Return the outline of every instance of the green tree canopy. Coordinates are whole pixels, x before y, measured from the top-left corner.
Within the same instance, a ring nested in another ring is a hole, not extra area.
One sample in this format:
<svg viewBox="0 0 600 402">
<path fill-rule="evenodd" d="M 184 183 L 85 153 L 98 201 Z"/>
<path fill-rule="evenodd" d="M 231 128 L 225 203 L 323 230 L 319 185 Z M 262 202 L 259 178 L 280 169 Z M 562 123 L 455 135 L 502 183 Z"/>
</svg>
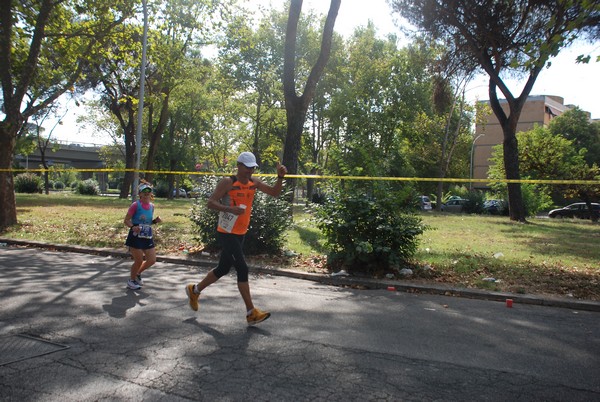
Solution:
<svg viewBox="0 0 600 402">
<path fill-rule="evenodd" d="M 567 139 L 571 140 L 573 144 L 578 150 L 583 149 L 587 149 L 586 158 L 587 163 L 591 165 L 594 163 L 600 165 L 600 122 L 592 122 L 588 113 L 576 107 L 553 119 L 548 126 L 549 132 L 555 135 L 560 135 Z"/>
<path fill-rule="evenodd" d="M 547 1 L 531 0 L 499 1 L 493 0 L 390 0 L 393 7 L 419 29 L 425 31 L 432 40 L 444 43 L 450 50 L 453 59 L 462 61 L 465 66 L 476 65 L 489 76 L 489 92 L 490 104 L 503 130 L 504 162 L 507 179 L 520 180 L 520 175 L 516 129 L 522 109 L 538 76 L 551 57 L 557 55 L 562 48 L 568 45 L 580 34 L 597 35 L 600 18 L 599 1 L 577 0 L 570 1 L 560 0 Z M 526 221 L 525 210 L 522 200 L 520 183 L 510 183 L 508 187 L 510 220 Z M 519 95 L 515 96 L 503 79 L 515 73 L 527 77 Z M 499 101 L 498 89 L 506 100 L 508 111 L 503 109 Z"/>
</svg>

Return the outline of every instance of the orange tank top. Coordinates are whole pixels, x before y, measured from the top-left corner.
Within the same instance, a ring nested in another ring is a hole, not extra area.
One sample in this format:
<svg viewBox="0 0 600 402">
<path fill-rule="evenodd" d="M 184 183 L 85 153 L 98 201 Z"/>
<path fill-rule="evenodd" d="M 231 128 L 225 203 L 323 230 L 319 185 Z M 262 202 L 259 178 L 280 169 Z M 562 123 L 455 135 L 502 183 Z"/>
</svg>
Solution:
<svg viewBox="0 0 600 402">
<path fill-rule="evenodd" d="M 217 228 L 218 232 L 245 235 L 249 226 L 253 201 L 256 190 L 256 186 L 252 180 L 245 184 L 238 181 L 236 176 L 232 176 L 230 177 L 233 181 L 232 189 L 220 200 L 221 204 L 229 206 L 234 206 L 247 205 L 244 213 L 238 216 L 230 233 L 219 226 Z"/>
</svg>

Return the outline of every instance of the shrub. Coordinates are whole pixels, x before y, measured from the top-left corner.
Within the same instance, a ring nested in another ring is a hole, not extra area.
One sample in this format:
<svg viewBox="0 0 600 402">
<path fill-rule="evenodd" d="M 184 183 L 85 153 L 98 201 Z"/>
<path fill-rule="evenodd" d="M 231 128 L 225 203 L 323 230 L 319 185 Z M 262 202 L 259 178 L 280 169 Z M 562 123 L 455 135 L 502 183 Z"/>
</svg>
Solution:
<svg viewBox="0 0 600 402">
<path fill-rule="evenodd" d="M 164 198 L 168 198 L 168 184 L 165 182 L 158 182 L 154 187 L 154 193 L 155 197 Z"/>
<path fill-rule="evenodd" d="M 328 266 L 343 266 L 349 270 L 370 273 L 380 269 L 386 270 L 398 267 L 413 257 L 417 249 L 419 237 L 427 228 L 423 225 L 421 219 L 412 213 L 409 207 L 403 207 L 406 203 L 399 197 L 376 198 L 362 194 L 354 194 L 342 196 L 337 191 L 330 200 L 321 206 L 317 206 L 317 227 L 324 233 L 326 247 L 330 250 L 328 257 Z"/>
<path fill-rule="evenodd" d="M 85 195 L 98 195 L 100 192 L 98 182 L 92 179 L 87 179 L 78 183 L 76 191 L 78 194 Z"/>
<path fill-rule="evenodd" d="M 15 192 L 22 193 L 38 193 L 42 191 L 43 187 L 43 183 L 42 179 L 38 176 L 32 173 L 23 173 L 16 176 L 14 182 L 14 186 Z"/>
<path fill-rule="evenodd" d="M 284 233 L 291 224 L 290 207 L 283 194 L 278 199 L 257 191 L 254 198 L 251 222 L 244 243 L 244 251 L 249 255 L 263 254 L 267 253 L 272 254 L 278 253 L 284 246 Z M 207 201 L 220 178 L 214 177 L 205 177 L 199 187 L 199 194 L 192 207 L 190 219 L 197 227 L 199 241 L 209 250 L 214 250 L 219 248 L 216 238 L 216 230 L 218 218 L 218 213 L 207 208 Z"/>
<path fill-rule="evenodd" d="M 467 193 L 465 197 L 467 200 L 463 208 L 463 212 L 468 213 L 472 213 L 481 214 L 484 212 L 483 207 L 485 200 L 485 195 L 483 192 L 474 190 Z"/>
<path fill-rule="evenodd" d="M 64 183 L 60 181 L 56 181 L 54 184 L 53 188 L 56 190 L 63 190 L 65 188 L 65 184 Z"/>
</svg>

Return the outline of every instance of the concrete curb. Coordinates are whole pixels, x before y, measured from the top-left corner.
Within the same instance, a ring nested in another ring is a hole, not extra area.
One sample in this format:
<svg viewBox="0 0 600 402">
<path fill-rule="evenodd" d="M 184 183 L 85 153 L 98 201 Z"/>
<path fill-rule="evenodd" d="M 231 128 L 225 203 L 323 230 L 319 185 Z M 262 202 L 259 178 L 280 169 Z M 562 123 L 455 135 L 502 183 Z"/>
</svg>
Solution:
<svg viewBox="0 0 600 402">
<path fill-rule="evenodd" d="M 565 298 L 503 292 L 495 292 L 476 289 L 461 288 L 429 284 L 414 284 L 406 281 L 394 280 L 381 280 L 351 276 L 335 276 L 283 269 L 278 269 L 259 266 L 251 266 L 251 271 L 276 276 L 284 276 L 317 282 L 333 286 L 344 286 L 369 289 L 386 289 L 394 291 L 402 291 L 412 293 L 423 293 L 504 302 L 508 299 L 512 299 L 514 304 L 525 304 L 565 308 L 589 311 L 600 312 L 600 302 L 580 300 Z M 107 256 L 119 258 L 129 258 L 129 252 L 105 248 L 91 248 L 79 246 L 56 244 L 50 244 L 41 242 L 0 238 L 2 244 L 69 252 Z M 156 261 L 183 265 L 196 266 L 211 268 L 215 266 L 216 261 L 211 259 L 186 257 L 158 256 Z"/>
</svg>

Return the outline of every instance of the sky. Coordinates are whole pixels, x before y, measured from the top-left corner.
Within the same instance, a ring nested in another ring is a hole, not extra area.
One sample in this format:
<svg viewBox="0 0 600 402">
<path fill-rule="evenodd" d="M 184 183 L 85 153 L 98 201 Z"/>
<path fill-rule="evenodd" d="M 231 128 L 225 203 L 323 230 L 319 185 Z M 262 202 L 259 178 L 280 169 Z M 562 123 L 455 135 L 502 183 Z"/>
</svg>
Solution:
<svg viewBox="0 0 600 402">
<path fill-rule="evenodd" d="M 576 64 L 576 57 L 581 54 L 600 55 L 600 44 L 578 43 L 570 48 L 564 49 L 556 58 L 552 59 L 552 65 L 541 72 L 530 95 L 555 95 L 563 98 L 565 105 L 575 105 L 591 113 L 592 118 L 600 120 L 600 62 L 592 62 L 588 64 Z M 342 0 L 334 30 L 343 36 L 349 37 L 357 26 L 365 26 L 371 19 L 382 38 L 388 33 L 395 33 L 401 36 L 396 23 L 397 18 L 391 12 L 385 0 Z M 110 138 L 95 136 L 88 131 L 81 129 L 76 123 L 77 112 L 70 112 L 63 120 L 63 124 L 54 130 L 53 137 L 65 141 L 105 144 L 110 143 Z M 466 93 L 468 101 L 487 100 L 487 75 L 482 75 L 473 80 Z M 303 0 L 303 13 L 312 10 L 319 14 L 326 15 L 329 7 L 329 0 Z M 250 8 L 270 5 L 283 10 L 284 0 L 269 1 L 261 0 L 239 0 Z M 521 93 L 525 81 L 507 80 L 507 84 L 515 96 Z M 81 113 L 86 112 L 81 108 L 74 108 Z"/>
</svg>

